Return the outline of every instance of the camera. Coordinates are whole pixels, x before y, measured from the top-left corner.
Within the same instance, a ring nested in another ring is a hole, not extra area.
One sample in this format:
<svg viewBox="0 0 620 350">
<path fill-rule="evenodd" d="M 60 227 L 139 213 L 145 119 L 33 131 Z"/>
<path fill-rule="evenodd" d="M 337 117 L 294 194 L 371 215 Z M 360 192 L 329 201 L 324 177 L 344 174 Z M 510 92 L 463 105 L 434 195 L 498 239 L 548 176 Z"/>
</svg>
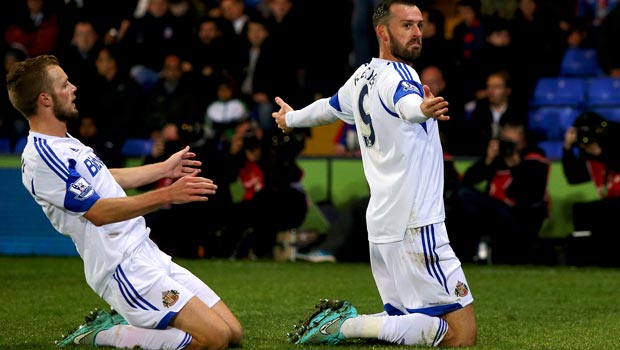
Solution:
<svg viewBox="0 0 620 350">
<path fill-rule="evenodd" d="M 603 117 L 593 112 L 585 112 L 578 116 L 573 125 L 577 131 L 577 142 L 581 144 L 588 144 L 594 142 L 598 142 L 602 136 L 606 133 L 608 123 Z"/>
<path fill-rule="evenodd" d="M 499 155 L 503 157 L 506 157 L 511 156 L 515 153 L 516 147 L 516 143 L 508 140 L 499 139 Z"/>
<path fill-rule="evenodd" d="M 577 127 L 577 139 L 579 143 L 584 144 L 588 144 L 594 142 L 598 142 L 599 138 L 603 135 L 606 130 L 607 123 L 605 122 L 595 128 L 592 128 L 588 126 L 583 126 Z"/>
</svg>

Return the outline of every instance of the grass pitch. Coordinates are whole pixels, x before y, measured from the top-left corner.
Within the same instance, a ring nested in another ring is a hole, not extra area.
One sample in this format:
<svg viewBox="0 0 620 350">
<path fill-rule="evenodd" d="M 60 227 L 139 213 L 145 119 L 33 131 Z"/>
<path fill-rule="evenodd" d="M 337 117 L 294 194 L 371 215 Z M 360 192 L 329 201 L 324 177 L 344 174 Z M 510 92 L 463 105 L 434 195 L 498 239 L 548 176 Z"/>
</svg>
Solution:
<svg viewBox="0 0 620 350">
<path fill-rule="evenodd" d="M 573 349 L 577 350 L 618 348 L 617 334 L 620 329 L 620 305 L 617 294 L 620 289 L 620 269 L 532 266 L 491 266 L 465 265 L 464 269 L 474 296 L 479 332 L 477 350 L 494 349 L 545 350 Z M 407 347 L 363 342 L 351 342 L 341 346 L 297 346 L 286 343 L 286 334 L 296 322 L 306 317 L 320 298 L 337 298 L 350 300 L 361 314 L 379 312 L 382 307 L 368 264 L 337 263 L 315 264 L 303 262 L 280 263 L 271 261 L 176 260 L 194 272 L 218 293 L 240 320 L 245 330 L 244 349 L 258 350 L 285 349 L 311 350 L 360 349 L 403 349 Z M 0 257 L 0 279 L 3 283 L 0 294 L 0 349 L 46 350 L 56 348 L 54 342 L 61 334 L 78 325 L 90 309 L 107 307 L 85 283 L 80 258 L 10 257 Z"/>
</svg>

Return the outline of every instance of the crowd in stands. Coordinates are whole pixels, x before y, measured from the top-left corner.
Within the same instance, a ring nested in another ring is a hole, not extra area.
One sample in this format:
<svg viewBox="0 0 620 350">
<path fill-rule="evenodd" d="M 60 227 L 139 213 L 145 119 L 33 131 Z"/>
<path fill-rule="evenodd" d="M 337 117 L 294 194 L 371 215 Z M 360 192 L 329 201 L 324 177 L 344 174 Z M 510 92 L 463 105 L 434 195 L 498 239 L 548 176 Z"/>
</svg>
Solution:
<svg viewBox="0 0 620 350">
<path fill-rule="evenodd" d="M 329 1 L 262 0 L 156 0 L 110 1 L 21 0 L 3 3 L 2 19 L 4 70 L 14 61 L 41 54 L 56 54 L 78 89 L 78 102 L 82 116 L 92 116 L 99 131 L 117 150 L 126 137 L 157 137 L 165 123 L 176 123 L 181 129 L 200 133 L 210 121 L 205 112 L 218 98 L 218 88 L 224 83 L 229 85 L 235 98 L 246 106 L 248 116 L 266 130 L 273 128 L 270 114 L 273 109 L 273 96 L 280 95 L 294 105 L 302 105 L 318 97 L 331 95 L 350 71 L 376 54 L 376 40 L 368 29 L 369 15 L 376 1 Z M 490 91 L 486 86 L 488 77 L 501 71 L 510 87 L 510 114 L 527 123 L 528 105 L 538 78 L 558 75 L 563 54 L 570 47 L 596 47 L 598 62 L 605 75 L 619 76 L 618 50 L 612 41 L 617 30 L 617 1 L 574 0 L 570 1 L 536 0 L 516 0 L 502 3 L 478 0 L 420 1 L 424 17 L 424 51 L 415 64 L 419 73 L 429 66 L 438 67 L 450 94 L 450 111 L 461 135 L 463 126 L 477 134 L 480 128 L 497 127 L 503 116 L 500 106 L 496 108 L 490 125 L 482 126 L 473 109 L 487 108 Z M 27 132 L 25 124 L 3 97 L 0 136 L 10 138 L 12 145 Z M 453 155 L 478 156 L 483 148 L 469 145 L 446 126 L 446 146 Z M 328 29 L 318 24 L 317 19 L 333 24 Z M 72 130 L 78 135 L 79 128 L 76 124 Z"/>
<path fill-rule="evenodd" d="M 244 242 L 227 251 L 200 253 L 243 256 L 268 254 L 266 247 L 258 245 L 255 230 L 275 238 L 275 231 L 299 225 L 308 207 L 300 183 L 303 174 L 294 162 L 311 130 L 301 130 L 289 136 L 281 135 L 272 118 L 275 96 L 281 96 L 294 107 L 305 105 L 320 97 L 332 95 L 356 67 L 376 55 L 377 45 L 370 25 L 372 9 L 378 1 L 284 0 L 20 0 L 2 2 L 0 51 L 4 57 L 3 73 L 15 62 L 44 53 L 57 55 L 71 82 L 78 87 L 76 103 L 81 115 L 69 132 L 91 146 L 109 166 L 122 166 L 126 160 L 120 149 L 127 138 L 151 139 L 154 147 L 146 162 L 158 160 L 184 145 L 192 145 L 203 158 L 203 174 L 219 183 L 218 198 L 208 203 L 220 215 L 209 226 L 212 232 L 235 231 Z M 423 52 L 415 64 L 422 82 L 450 102 L 450 120 L 441 131 L 447 158 L 463 155 L 491 165 L 490 144 L 500 139 L 505 126 L 516 128 L 528 136 L 528 119 L 531 95 L 540 77 L 558 76 L 564 52 L 570 47 L 595 48 L 602 76 L 620 77 L 620 47 L 614 43 L 620 31 L 620 1 L 571 0 L 567 1 L 542 0 L 486 1 L 476 0 L 418 1 L 424 16 Z M 8 138 L 12 149 L 28 132 L 26 120 L 13 109 L 4 90 L 0 97 L 0 137 Z M 224 187 L 241 178 L 245 192 L 238 209 L 254 214 L 253 224 L 242 227 L 225 213 L 234 204 Z M 344 124 L 334 140 L 336 155 L 359 156 L 354 130 Z M 152 218 L 155 237 L 160 227 L 165 227 L 164 215 L 188 215 L 188 229 L 204 207 L 177 213 L 173 210 Z M 256 227 L 278 209 L 292 219 L 282 227 Z M 517 150 L 526 160 L 546 161 L 544 152 L 531 155 L 537 140 L 528 138 L 527 146 Z M 546 197 L 546 181 L 530 202 L 539 205 Z M 279 200 L 297 204 L 277 207 Z M 529 229 L 535 231 L 540 224 L 538 218 Z M 541 178 L 548 168 L 540 166 Z"/>
</svg>

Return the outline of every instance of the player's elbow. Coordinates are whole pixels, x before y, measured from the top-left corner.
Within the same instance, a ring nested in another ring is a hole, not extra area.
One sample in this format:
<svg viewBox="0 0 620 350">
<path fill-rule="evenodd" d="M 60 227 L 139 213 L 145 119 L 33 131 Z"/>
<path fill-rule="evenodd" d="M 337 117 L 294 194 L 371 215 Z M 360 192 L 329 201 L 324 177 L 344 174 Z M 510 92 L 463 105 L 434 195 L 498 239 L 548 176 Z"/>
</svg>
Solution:
<svg viewBox="0 0 620 350">
<path fill-rule="evenodd" d="M 98 227 L 102 226 L 111 222 L 107 218 L 91 208 L 91 209 L 84 214 L 84 217 L 94 225 Z"/>
</svg>

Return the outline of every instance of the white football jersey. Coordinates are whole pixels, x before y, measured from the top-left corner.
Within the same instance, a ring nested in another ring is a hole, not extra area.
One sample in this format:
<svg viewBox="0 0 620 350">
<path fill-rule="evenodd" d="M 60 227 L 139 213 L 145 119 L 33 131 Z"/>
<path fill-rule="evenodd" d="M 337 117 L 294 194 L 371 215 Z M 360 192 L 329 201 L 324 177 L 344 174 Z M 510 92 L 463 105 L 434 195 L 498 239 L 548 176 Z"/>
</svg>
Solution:
<svg viewBox="0 0 620 350">
<path fill-rule="evenodd" d="M 28 141 L 22 155 L 22 180 L 24 185 L 42 209 L 55 229 L 61 233 L 70 236 L 84 262 L 85 277 L 90 287 L 101 296 L 104 291 L 105 284 L 125 254 L 147 239 L 150 233 L 142 216 L 121 222 L 104 225 L 98 227 L 82 216 L 99 198 L 125 197 L 126 194 L 103 163 L 95 154 L 92 149 L 73 137 L 57 137 L 31 132 L 28 137 Z"/>
<path fill-rule="evenodd" d="M 443 198 L 443 153 L 438 130 L 438 120 L 431 118 L 421 118 L 421 123 L 408 122 L 399 115 L 397 105 L 402 98 L 414 98 L 419 100 L 418 105 L 422 102 L 424 92 L 417 72 L 407 64 L 375 58 L 370 63 L 360 66 L 334 96 L 321 102 L 331 107 L 312 108 L 323 111 L 331 109 L 331 113 L 349 124 L 355 123 L 360 144 L 363 166 L 370 190 L 370 200 L 367 211 L 369 241 L 376 243 L 384 243 L 402 240 L 408 227 L 416 228 L 444 221 L 445 213 Z M 289 113 L 287 120 L 293 128 L 304 123 L 294 123 L 306 114 L 302 110 Z"/>
</svg>

